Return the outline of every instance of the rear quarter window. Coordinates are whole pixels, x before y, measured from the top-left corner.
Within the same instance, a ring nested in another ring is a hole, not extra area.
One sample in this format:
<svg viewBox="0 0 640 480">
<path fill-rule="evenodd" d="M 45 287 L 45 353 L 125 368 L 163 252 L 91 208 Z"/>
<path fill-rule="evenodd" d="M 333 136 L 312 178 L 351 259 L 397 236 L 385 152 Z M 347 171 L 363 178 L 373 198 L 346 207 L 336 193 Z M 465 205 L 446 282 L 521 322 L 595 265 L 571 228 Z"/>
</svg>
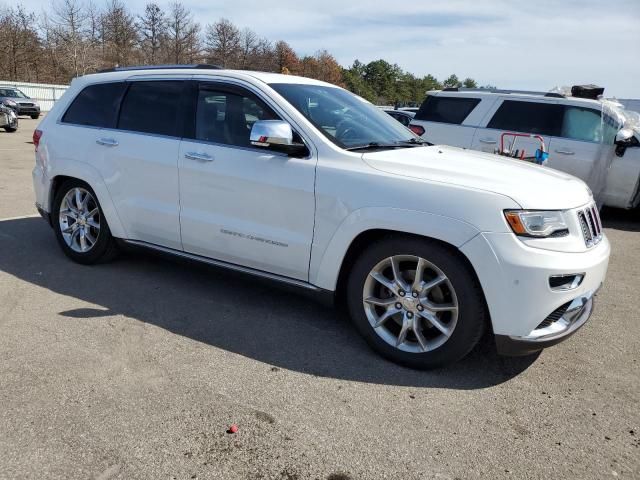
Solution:
<svg viewBox="0 0 640 480">
<path fill-rule="evenodd" d="M 125 89 L 125 82 L 111 82 L 113 83 L 96 84 L 85 87 L 74 99 L 62 118 L 62 122 L 73 124 L 107 128 L 114 128 L 116 124 L 118 108 L 121 99 Z"/>
<path fill-rule="evenodd" d="M 428 96 L 425 100 L 415 116 L 415 120 L 454 124 L 461 124 L 482 100 L 475 98 L 455 97 L 433 96 Z"/>
</svg>

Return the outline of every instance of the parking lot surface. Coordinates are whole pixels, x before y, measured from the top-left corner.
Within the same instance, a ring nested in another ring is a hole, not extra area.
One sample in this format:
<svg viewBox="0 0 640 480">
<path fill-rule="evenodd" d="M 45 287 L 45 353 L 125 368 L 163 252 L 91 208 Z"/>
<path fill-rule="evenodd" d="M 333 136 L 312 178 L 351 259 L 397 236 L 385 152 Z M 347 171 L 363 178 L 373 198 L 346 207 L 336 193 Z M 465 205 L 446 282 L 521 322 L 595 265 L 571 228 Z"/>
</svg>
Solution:
<svg viewBox="0 0 640 480">
<path fill-rule="evenodd" d="M 536 356 L 521 358 L 498 357 L 489 340 L 455 366 L 434 372 L 416 372 L 389 363 L 370 351 L 342 314 L 301 297 L 245 277 L 144 253 L 126 254 L 110 264 L 88 267 L 75 264 L 64 257 L 45 221 L 34 216 L 31 170 L 34 162 L 31 135 L 37 122 L 22 118 L 19 133 L 0 133 L 0 479 L 207 479 L 372 479 L 563 478 L 588 479 L 640 478 L 640 272 L 640 212 L 604 211 L 603 218 L 613 251 L 607 281 L 597 298 L 596 311 L 588 324 L 571 339 Z M 238 424 L 238 433 L 225 433 L 231 424 Z"/>
</svg>

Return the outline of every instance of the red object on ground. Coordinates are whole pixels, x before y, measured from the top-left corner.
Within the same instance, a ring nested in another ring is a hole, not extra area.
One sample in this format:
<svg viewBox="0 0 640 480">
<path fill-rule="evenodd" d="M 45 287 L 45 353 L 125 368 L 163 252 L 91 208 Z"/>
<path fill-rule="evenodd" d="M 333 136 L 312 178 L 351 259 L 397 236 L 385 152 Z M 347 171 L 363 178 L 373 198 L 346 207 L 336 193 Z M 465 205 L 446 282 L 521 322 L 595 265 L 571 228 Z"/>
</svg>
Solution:
<svg viewBox="0 0 640 480">
<path fill-rule="evenodd" d="M 238 429 L 238 426 L 236 424 L 232 424 L 227 431 L 229 433 L 233 434 L 237 433 Z"/>
</svg>

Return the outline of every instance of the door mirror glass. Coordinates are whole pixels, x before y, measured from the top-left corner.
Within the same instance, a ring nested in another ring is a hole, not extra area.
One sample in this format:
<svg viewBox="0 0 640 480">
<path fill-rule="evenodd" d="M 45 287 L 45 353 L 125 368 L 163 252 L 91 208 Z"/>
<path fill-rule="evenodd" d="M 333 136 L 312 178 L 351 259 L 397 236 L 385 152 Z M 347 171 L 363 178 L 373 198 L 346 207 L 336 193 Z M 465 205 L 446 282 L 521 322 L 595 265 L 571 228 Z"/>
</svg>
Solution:
<svg viewBox="0 0 640 480">
<path fill-rule="evenodd" d="M 294 142 L 294 133 L 289 123 L 281 120 L 258 120 L 252 125 L 250 136 L 250 141 L 253 146 L 259 147 L 279 152 L 285 153 L 291 156 L 302 156 L 308 154 L 308 148 L 302 143 L 298 143 Z"/>
</svg>

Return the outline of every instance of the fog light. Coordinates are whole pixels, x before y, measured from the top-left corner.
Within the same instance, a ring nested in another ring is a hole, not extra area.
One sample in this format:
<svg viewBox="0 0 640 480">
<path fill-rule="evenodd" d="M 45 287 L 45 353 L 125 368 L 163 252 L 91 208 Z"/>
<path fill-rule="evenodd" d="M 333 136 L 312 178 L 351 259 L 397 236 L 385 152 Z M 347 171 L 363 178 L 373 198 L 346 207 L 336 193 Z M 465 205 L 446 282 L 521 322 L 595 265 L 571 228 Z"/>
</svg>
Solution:
<svg viewBox="0 0 640 480">
<path fill-rule="evenodd" d="M 549 278 L 549 285 L 552 290 L 557 291 L 565 291 L 572 290 L 580 286 L 585 277 L 585 273 L 580 273 L 578 274 L 554 275 Z"/>
</svg>

